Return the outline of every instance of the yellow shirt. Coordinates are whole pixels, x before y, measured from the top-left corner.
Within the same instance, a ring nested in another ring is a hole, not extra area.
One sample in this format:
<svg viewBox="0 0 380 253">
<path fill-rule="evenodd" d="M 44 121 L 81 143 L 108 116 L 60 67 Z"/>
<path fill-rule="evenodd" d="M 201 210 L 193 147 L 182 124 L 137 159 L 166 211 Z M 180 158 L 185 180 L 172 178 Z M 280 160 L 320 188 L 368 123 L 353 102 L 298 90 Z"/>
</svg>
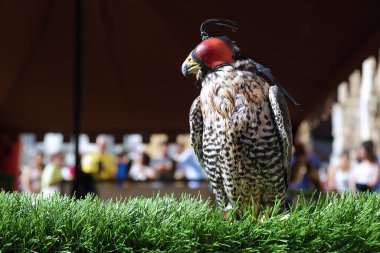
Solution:
<svg viewBox="0 0 380 253">
<path fill-rule="evenodd" d="M 89 154 L 84 156 L 82 160 L 82 168 L 83 172 L 87 173 L 91 173 L 94 177 L 96 179 L 110 179 L 114 178 L 117 171 L 116 163 L 114 159 L 110 154 L 104 153 L 95 153 L 93 154 Z"/>
<path fill-rule="evenodd" d="M 42 190 L 52 185 L 54 185 L 60 183 L 62 180 L 61 168 L 58 167 L 51 163 L 44 168 L 44 169 L 41 176 L 41 188 Z"/>
</svg>

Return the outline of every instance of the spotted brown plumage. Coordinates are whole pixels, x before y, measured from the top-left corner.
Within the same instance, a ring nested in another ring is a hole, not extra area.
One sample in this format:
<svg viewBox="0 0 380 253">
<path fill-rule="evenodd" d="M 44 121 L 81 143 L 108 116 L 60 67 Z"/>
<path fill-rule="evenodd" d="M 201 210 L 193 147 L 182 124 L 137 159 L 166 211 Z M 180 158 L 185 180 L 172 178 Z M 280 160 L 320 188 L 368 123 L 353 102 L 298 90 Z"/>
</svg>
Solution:
<svg viewBox="0 0 380 253">
<path fill-rule="evenodd" d="M 254 214 L 257 215 L 259 206 L 273 206 L 277 198 L 283 201 L 289 180 L 289 169 L 292 143 L 291 126 L 288 110 L 283 94 L 278 86 L 271 85 L 258 74 L 257 64 L 252 60 L 241 56 L 240 50 L 226 37 L 208 38 L 206 35 L 204 41 L 191 53 L 182 66 L 183 74 L 194 74 L 201 87 L 200 95 L 194 101 L 190 111 L 190 124 L 191 142 L 200 163 L 206 172 L 213 189 L 218 205 L 226 210 L 230 209 L 238 200 L 244 203 L 254 203 Z M 213 42 L 208 44 L 209 39 Z"/>
</svg>

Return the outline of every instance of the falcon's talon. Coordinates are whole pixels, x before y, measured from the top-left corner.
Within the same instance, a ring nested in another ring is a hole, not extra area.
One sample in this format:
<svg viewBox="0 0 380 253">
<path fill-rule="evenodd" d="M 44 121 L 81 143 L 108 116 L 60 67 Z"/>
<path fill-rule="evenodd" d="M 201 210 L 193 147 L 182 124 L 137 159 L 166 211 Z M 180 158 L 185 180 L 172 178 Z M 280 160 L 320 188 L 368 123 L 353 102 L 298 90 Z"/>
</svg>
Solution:
<svg viewBox="0 0 380 253">
<path fill-rule="evenodd" d="M 280 219 L 281 221 L 286 220 L 290 218 L 290 214 L 288 213 L 287 213 L 282 217 Z"/>
</svg>

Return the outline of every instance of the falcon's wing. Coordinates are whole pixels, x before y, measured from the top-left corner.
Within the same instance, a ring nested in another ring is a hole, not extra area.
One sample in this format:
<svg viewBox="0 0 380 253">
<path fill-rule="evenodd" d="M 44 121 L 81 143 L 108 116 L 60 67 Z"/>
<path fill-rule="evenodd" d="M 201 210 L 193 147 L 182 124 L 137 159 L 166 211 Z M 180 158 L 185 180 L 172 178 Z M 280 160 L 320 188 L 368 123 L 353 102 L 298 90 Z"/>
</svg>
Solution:
<svg viewBox="0 0 380 253">
<path fill-rule="evenodd" d="M 252 59 L 249 60 L 252 60 L 255 65 L 256 68 L 259 75 L 263 76 L 269 80 L 271 85 L 276 85 L 281 92 L 296 106 L 297 106 L 301 105 L 292 97 L 289 94 L 286 90 L 276 79 L 271 72 L 272 71 L 268 68 L 257 62 Z"/>
<path fill-rule="evenodd" d="M 280 138 L 283 156 L 283 165 L 285 172 L 285 177 L 286 187 L 289 183 L 290 173 L 290 164 L 292 148 L 292 130 L 290 118 L 288 108 L 283 94 L 279 88 L 275 85 L 270 87 L 269 92 L 269 98 L 271 106 L 271 110 L 273 114 L 273 119 L 275 123 Z"/>
<path fill-rule="evenodd" d="M 190 112 L 189 118 L 190 124 L 190 134 L 191 144 L 197 157 L 199 162 L 204 169 L 203 154 L 203 146 L 202 142 L 203 130 L 203 120 L 201 108 L 200 97 L 197 97 L 194 101 L 191 107 Z"/>
</svg>

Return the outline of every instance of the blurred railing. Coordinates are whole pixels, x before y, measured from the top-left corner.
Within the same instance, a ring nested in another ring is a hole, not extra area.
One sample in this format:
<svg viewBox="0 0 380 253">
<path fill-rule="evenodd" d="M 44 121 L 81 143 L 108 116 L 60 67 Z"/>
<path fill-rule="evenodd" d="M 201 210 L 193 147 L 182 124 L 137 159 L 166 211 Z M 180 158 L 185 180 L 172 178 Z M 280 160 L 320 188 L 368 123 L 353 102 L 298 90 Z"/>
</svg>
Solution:
<svg viewBox="0 0 380 253">
<path fill-rule="evenodd" d="M 213 202 L 213 195 L 209 187 L 209 182 L 202 180 L 195 180 L 189 181 L 185 180 L 151 181 L 113 180 L 103 180 L 101 181 L 95 181 L 95 188 L 99 197 L 104 200 L 113 199 L 121 197 L 125 198 L 142 196 L 145 197 L 151 197 L 160 194 L 160 196 L 167 194 L 173 194 L 178 197 L 184 193 L 195 197 L 199 197 L 204 200 L 210 199 Z M 62 183 L 62 194 L 70 195 L 72 191 L 73 183 L 74 182 L 66 181 Z"/>
</svg>

